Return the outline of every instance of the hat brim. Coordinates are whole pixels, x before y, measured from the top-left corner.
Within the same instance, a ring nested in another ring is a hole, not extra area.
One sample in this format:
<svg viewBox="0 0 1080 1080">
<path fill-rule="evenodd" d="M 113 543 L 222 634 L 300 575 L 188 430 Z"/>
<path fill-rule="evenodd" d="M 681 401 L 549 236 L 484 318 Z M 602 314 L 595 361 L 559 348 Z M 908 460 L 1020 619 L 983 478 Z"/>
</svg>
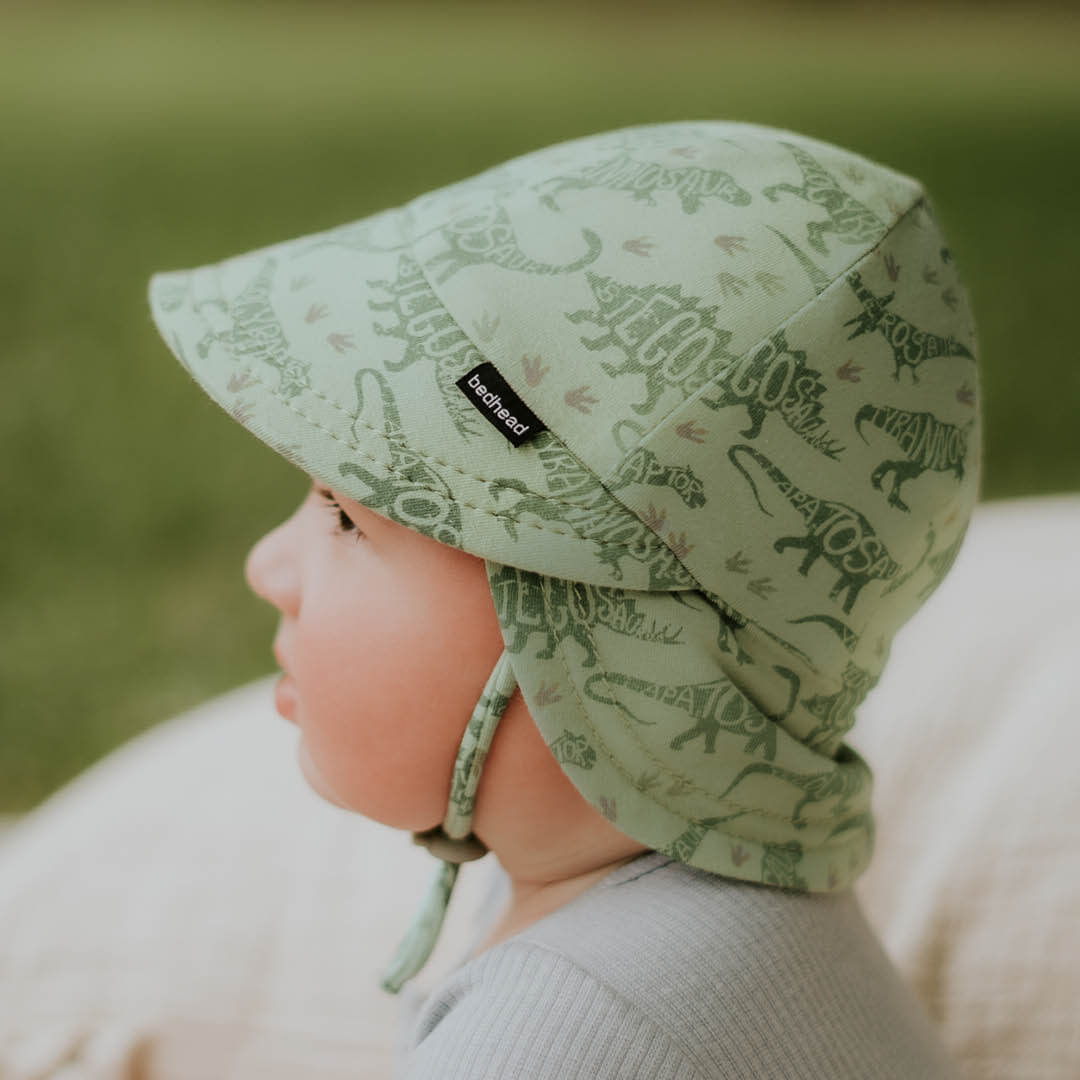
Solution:
<svg viewBox="0 0 1080 1080">
<path fill-rule="evenodd" d="M 150 284 L 150 307 L 160 334 L 190 374 L 235 420 L 306 472 L 389 519 L 487 560 L 597 584 L 618 583 L 634 589 L 694 588 L 694 582 L 657 535 L 611 495 L 559 440 L 547 432 L 516 448 L 475 410 L 455 382 L 486 359 L 480 347 L 443 306 L 411 251 L 408 209 L 389 211 L 328 232 L 277 245 L 195 270 L 156 274 Z"/>
</svg>

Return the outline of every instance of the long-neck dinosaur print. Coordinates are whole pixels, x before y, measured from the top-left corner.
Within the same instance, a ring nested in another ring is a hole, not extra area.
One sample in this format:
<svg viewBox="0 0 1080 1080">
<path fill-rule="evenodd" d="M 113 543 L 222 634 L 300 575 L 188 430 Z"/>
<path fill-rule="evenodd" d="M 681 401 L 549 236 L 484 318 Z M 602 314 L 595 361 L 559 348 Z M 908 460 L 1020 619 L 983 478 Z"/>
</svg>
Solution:
<svg viewBox="0 0 1080 1080">
<path fill-rule="evenodd" d="M 644 200 L 651 206 L 656 206 L 655 193 L 671 190 L 677 194 L 683 211 L 688 214 L 696 213 L 708 198 L 716 198 L 735 206 L 747 206 L 751 201 L 751 195 L 737 183 L 730 174 L 722 170 L 690 166 L 667 167 L 655 162 L 641 161 L 624 154 L 617 157 L 585 167 L 575 175 L 555 178 L 545 182 L 540 200 L 552 209 L 559 210 L 555 196 L 568 189 L 583 190 L 594 187 L 630 193 L 636 200 Z"/>
<path fill-rule="evenodd" d="M 686 712 L 695 723 L 670 741 L 670 749 L 677 750 L 699 738 L 703 740 L 702 753 L 715 753 L 717 739 L 721 732 L 743 738 L 742 752 L 749 755 L 758 754 L 767 761 L 774 760 L 777 747 L 777 728 L 775 723 L 746 699 L 727 678 L 692 684 L 663 684 L 629 674 L 608 671 L 589 676 L 584 685 L 585 694 L 599 703 L 616 706 L 639 724 L 651 724 L 656 721 L 643 719 L 625 703 L 628 695 L 636 695 L 646 703 L 643 711 L 651 711 L 650 703 L 657 702 Z"/>
<path fill-rule="evenodd" d="M 810 259 L 808 255 L 783 233 L 771 226 L 767 226 L 784 244 L 795 258 L 803 270 L 816 294 L 820 294 L 831 284 L 831 280 L 827 274 Z"/>
<path fill-rule="evenodd" d="M 783 536 L 774 542 L 774 550 L 780 553 L 790 547 L 805 549 L 806 553 L 798 572 L 806 577 L 817 559 L 822 558 L 840 574 L 829 594 L 830 599 L 838 600 L 841 593 L 845 593 L 842 608 L 845 614 L 850 613 L 861 589 L 873 579 L 889 580 L 899 571 L 899 564 L 893 559 L 867 519 L 855 509 L 840 501 L 820 497 L 798 487 L 765 455 L 751 446 L 739 443 L 728 450 L 728 458 L 747 480 L 762 511 L 772 516 L 762 503 L 754 479 L 741 458 L 749 457 L 759 466 L 765 477 L 788 503 L 804 520 L 806 532 L 802 535 Z"/>
<path fill-rule="evenodd" d="M 829 254 L 823 237 L 832 233 L 836 240 L 846 244 L 872 243 L 880 239 L 886 230 L 886 225 L 871 209 L 846 192 L 829 172 L 807 151 L 793 144 L 783 143 L 793 156 L 803 175 L 803 183 L 800 187 L 789 183 L 779 183 L 765 188 L 762 193 L 772 202 L 778 201 L 780 192 L 790 193 L 824 209 L 830 215 L 827 221 L 810 222 L 807 227 L 809 244 L 822 254 Z"/>
<path fill-rule="evenodd" d="M 398 407 L 383 372 L 373 369 L 363 369 L 356 373 L 355 384 L 358 405 L 354 425 L 358 442 L 367 443 L 372 430 L 385 435 L 390 461 L 385 467 L 391 474 L 387 477 L 377 476 L 364 466 L 349 461 L 338 466 L 340 475 L 354 477 L 366 485 L 369 493 L 361 500 L 373 510 L 405 526 L 450 546 L 460 547 L 462 538 L 461 510 L 445 480 L 416 452 L 405 443 Z"/>
<path fill-rule="evenodd" d="M 853 652 L 860 640 L 860 636 L 844 623 L 833 616 L 825 614 L 813 614 L 789 620 L 791 624 L 820 623 L 837 635 L 847 652 Z M 894 589 L 899 578 L 894 578 L 892 583 L 885 591 L 886 593 Z"/>
<path fill-rule="evenodd" d="M 878 297 L 864 284 L 859 271 L 852 271 L 845 278 L 862 305 L 864 311 L 845 322 L 845 326 L 855 324 L 855 330 L 848 336 L 850 340 L 864 333 L 879 331 L 892 349 L 895 363 L 894 379 L 899 380 L 901 368 L 905 366 L 911 369 L 913 383 L 919 382 L 917 368 L 927 360 L 939 357 L 962 357 L 973 359 L 971 352 L 952 336 L 945 337 L 917 328 L 913 323 L 888 308 L 896 293 Z"/>
<path fill-rule="evenodd" d="M 598 304 L 598 310 L 580 310 L 566 314 L 571 323 L 591 322 L 605 331 L 594 337 L 581 337 L 582 344 L 591 351 L 601 351 L 612 347 L 624 353 L 624 362 L 617 365 L 604 360 L 600 366 L 608 376 L 637 375 L 645 378 L 646 394 L 644 400 L 631 406 L 638 415 L 652 412 L 666 388 L 675 386 L 686 399 L 739 358 L 727 350 L 732 334 L 716 325 L 717 308 L 703 305 L 697 297 L 683 296 L 680 286 L 636 286 L 626 284 L 587 271 L 586 276 Z"/>
<path fill-rule="evenodd" d="M 781 329 L 721 373 L 700 399 L 702 404 L 715 410 L 740 405 L 747 407 L 751 425 L 741 433 L 744 438 L 753 439 L 759 435 L 766 415 L 773 410 L 796 435 L 829 458 L 837 458 L 845 449 L 829 431 L 822 413 L 825 389 L 820 373 L 807 365 L 805 351 L 790 348 L 785 331 Z"/>
<path fill-rule="evenodd" d="M 208 301 L 198 305 L 200 313 L 210 328 L 196 346 L 198 354 L 205 359 L 213 343 L 226 345 L 235 357 L 256 360 L 269 365 L 277 371 L 278 383 L 275 392 L 289 400 L 310 386 L 310 364 L 294 358 L 272 305 L 270 295 L 278 260 L 269 258 L 230 306 L 223 301 Z"/>
<path fill-rule="evenodd" d="M 521 653 L 534 633 L 544 634 L 545 644 L 536 656 L 541 659 L 551 659 L 562 638 L 575 640 L 584 652 L 583 668 L 594 667 L 598 658 L 591 629 L 598 627 L 625 637 L 658 645 L 679 647 L 682 643 L 682 627 L 658 624 L 638 609 L 636 599 L 624 591 L 557 579 L 550 579 L 550 615 L 547 610 L 542 583 L 537 575 L 503 564 L 489 578 L 494 604 L 505 635 L 509 635 L 506 649 L 513 654 Z"/>
<path fill-rule="evenodd" d="M 516 540 L 519 519 L 529 513 L 544 521 L 563 523 L 568 531 L 595 541 L 598 562 L 610 569 L 612 581 L 623 580 L 622 560 L 630 559 L 646 566 L 649 576 L 649 589 L 660 591 L 697 587 L 696 583 L 669 547 L 658 541 L 657 535 L 644 521 L 629 516 L 622 507 L 614 503 L 609 493 L 569 450 L 547 432 L 541 432 L 531 443 L 544 469 L 548 495 L 532 491 L 516 478 L 494 478 L 488 488 L 498 501 L 516 493 L 517 500 L 498 515 L 509 535 Z"/>
<path fill-rule="evenodd" d="M 928 471 L 953 472 L 958 481 L 963 479 L 971 422 L 961 427 L 941 421 L 928 412 L 908 411 L 889 406 L 867 403 L 860 408 L 854 420 L 856 430 L 864 442 L 868 442 L 861 426 L 868 422 L 889 436 L 904 455 L 902 459 L 882 461 L 871 473 L 871 482 L 876 490 L 882 490 L 885 477 L 892 472 L 892 485 L 888 495 L 888 503 L 902 510 L 910 510 L 900 495 L 901 484 Z"/>
<path fill-rule="evenodd" d="M 831 799 L 838 800 L 832 816 L 848 814 L 850 799 L 862 792 L 870 781 L 869 771 L 866 767 L 837 769 L 830 760 L 826 771 L 806 773 L 783 767 L 772 762 L 754 762 L 743 767 L 734 779 L 717 797 L 718 801 L 726 798 L 748 777 L 756 774 L 772 777 L 799 791 L 802 797 L 794 806 L 791 817 L 792 824 L 798 829 L 810 824 L 810 820 L 802 817 L 802 811 L 809 804 L 819 804 Z"/>
<path fill-rule="evenodd" d="M 389 314 L 393 321 L 388 328 L 374 323 L 375 332 L 380 336 L 397 338 L 406 344 L 401 359 L 388 359 L 383 365 L 390 372 L 401 371 L 420 361 L 435 366 L 435 383 L 443 399 L 447 413 L 460 433 L 467 437 L 476 435 L 480 424 L 477 413 L 456 385 L 457 380 L 485 359 L 447 311 L 430 287 L 416 260 L 410 255 L 401 255 L 398 261 L 397 275 L 394 281 L 368 281 L 368 285 L 385 293 L 389 299 L 368 301 L 372 311 Z"/>
<path fill-rule="evenodd" d="M 599 237 L 590 230 L 583 230 L 582 235 L 587 247 L 580 257 L 566 264 L 558 265 L 542 262 L 532 258 L 521 249 L 507 211 L 501 206 L 493 206 L 482 212 L 453 221 L 440 230 L 447 248 L 426 261 L 425 269 L 432 273 L 437 283 L 442 283 L 465 267 L 486 264 L 525 273 L 547 275 L 568 273 L 582 269 L 598 257 L 602 246 Z"/>
</svg>

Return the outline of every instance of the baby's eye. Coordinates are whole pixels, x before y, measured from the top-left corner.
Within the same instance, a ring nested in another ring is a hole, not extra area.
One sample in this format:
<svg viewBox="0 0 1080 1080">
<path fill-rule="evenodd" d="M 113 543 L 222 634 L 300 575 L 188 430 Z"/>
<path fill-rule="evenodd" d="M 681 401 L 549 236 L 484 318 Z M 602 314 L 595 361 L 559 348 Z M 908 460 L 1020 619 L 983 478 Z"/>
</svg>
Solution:
<svg viewBox="0 0 1080 1080">
<path fill-rule="evenodd" d="M 319 488 L 318 493 L 327 503 L 328 509 L 337 516 L 337 525 L 335 531 L 342 533 L 355 532 L 358 540 L 363 535 L 352 520 L 340 505 L 330 490 Z"/>
</svg>

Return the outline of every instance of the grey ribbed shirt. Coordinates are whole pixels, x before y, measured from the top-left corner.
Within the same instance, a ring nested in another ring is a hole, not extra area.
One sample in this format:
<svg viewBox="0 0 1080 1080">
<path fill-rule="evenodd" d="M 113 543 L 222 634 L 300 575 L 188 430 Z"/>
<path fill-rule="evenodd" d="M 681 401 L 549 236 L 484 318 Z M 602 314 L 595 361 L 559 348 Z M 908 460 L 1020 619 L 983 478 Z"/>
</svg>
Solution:
<svg viewBox="0 0 1080 1080">
<path fill-rule="evenodd" d="M 937 1080 L 956 1076 L 929 1021 L 878 943 L 850 890 L 837 895 L 810 895 L 728 879 L 687 867 L 663 855 L 651 852 L 623 866 L 563 908 L 462 965 L 425 999 L 413 1024 L 404 1075 L 410 1080 L 604 1080 L 608 1078 L 804 1080 Z"/>
</svg>

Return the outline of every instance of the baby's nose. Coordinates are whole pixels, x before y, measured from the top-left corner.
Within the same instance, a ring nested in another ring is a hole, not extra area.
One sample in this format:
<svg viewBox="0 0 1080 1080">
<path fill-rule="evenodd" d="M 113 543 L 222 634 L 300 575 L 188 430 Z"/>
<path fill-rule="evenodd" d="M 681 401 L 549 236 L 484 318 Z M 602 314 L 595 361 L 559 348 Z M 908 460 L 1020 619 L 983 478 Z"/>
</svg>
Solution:
<svg viewBox="0 0 1080 1080">
<path fill-rule="evenodd" d="M 244 568 L 245 578 L 251 590 L 285 614 L 296 615 L 299 609 L 300 585 L 299 569 L 291 551 L 286 530 L 289 522 L 285 522 L 261 538 L 249 552 Z"/>
</svg>

